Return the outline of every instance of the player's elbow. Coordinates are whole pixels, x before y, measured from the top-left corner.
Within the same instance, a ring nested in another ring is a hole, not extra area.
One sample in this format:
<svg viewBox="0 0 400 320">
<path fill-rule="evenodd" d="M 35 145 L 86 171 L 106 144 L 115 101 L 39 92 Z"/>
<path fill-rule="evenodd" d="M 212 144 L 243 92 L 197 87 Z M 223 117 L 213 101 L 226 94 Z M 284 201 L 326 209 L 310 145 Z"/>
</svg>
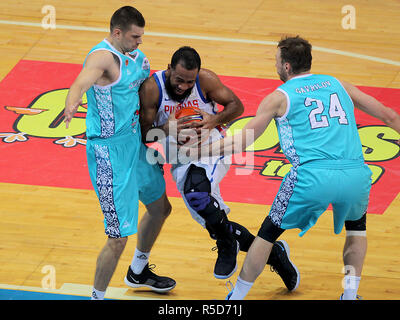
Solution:
<svg viewBox="0 0 400 320">
<path fill-rule="evenodd" d="M 241 104 L 238 111 L 239 113 L 239 115 L 238 116 L 242 115 L 244 112 L 244 108 L 243 104 Z"/>
<path fill-rule="evenodd" d="M 386 124 L 391 127 L 395 126 L 395 124 L 399 124 L 400 122 L 400 116 L 397 112 L 390 108 L 386 107 L 382 115 L 381 120 Z"/>
<path fill-rule="evenodd" d="M 243 104 L 239 101 L 236 102 L 235 111 L 235 118 L 239 117 L 240 116 L 244 113 L 244 108 Z"/>
</svg>

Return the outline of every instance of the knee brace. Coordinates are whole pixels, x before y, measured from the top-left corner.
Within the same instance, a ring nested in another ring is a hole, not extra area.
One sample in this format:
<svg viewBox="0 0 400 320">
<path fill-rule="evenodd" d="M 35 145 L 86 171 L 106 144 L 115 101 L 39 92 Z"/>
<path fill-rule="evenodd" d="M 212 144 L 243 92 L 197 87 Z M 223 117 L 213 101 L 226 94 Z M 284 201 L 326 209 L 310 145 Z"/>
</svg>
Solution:
<svg viewBox="0 0 400 320">
<path fill-rule="evenodd" d="M 364 213 L 364 214 L 360 219 L 353 221 L 345 221 L 345 225 L 346 233 L 348 236 L 356 235 L 354 236 L 365 236 L 366 234 L 366 213 Z"/>
<path fill-rule="evenodd" d="M 204 168 L 198 167 L 192 164 L 189 168 L 184 185 L 184 195 L 190 207 L 198 213 L 206 222 L 206 227 L 212 238 L 219 238 L 225 235 L 232 234 L 231 227 L 224 211 L 220 209 L 220 206 L 217 200 L 211 196 L 211 184 L 207 176 Z"/>
<path fill-rule="evenodd" d="M 208 216 L 220 211 L 220 207 L 218 202 L 215 198 L 210 195 L 211 191 L 211 184 L 207 177 L 206 172 L 204 168 L 198 167 L 192 164 L 189 168 L 184 185 L 184 195 L 187 201 L 191 208 L 195 210 L 201 217 L 207 220 Z"/>
<path fill-rule="evenodd" d="M 210 196 L 211 188 L 211 184 L 207 177 L 204 167 L 203 169 L 192 164 L 189 168 L 187 174 L 186 179 L 184 185 L 184 194 L 186 199 L 189 204 L 196 212 L 204 210 L 208 206 L 211 201 Z"/>
<path fill-rule="evenodd" d="M 278 238 L 285 230 L 275 225 L 270 218 L 270 216 L 267 216 L 261 226 L 259 230 L 257 235 L 267 241 L 274 243 Z"/>
</svg>

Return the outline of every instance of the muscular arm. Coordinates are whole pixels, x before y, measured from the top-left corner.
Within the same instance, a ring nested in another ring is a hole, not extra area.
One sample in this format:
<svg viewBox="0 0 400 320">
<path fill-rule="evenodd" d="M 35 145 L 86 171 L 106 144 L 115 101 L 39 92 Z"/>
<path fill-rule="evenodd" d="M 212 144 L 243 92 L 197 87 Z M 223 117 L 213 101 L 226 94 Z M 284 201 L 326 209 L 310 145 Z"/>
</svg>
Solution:
<svg viewBox="0 0 400 320">
<path fill-rule="evenodd" d="M 77 110 L 79 106 L 82 102 L 81 99 L 84 93 L 94 84 L 101 78 L 106 75 L 109 71 L 110 67 L 114 61 L 112 54 L 106 51 L 99 51 L 95 52 L 88 56 L 84 67 L 71 86 L 68 93 L 67 97 L 66 97 L 64 114 L 65 118 L 66 128 L 68 128 L 69 124 Z"/>
<path fill-rule="evenodd" d="M 204 129 L 211 129 L 219 125 L 225 124 L 233 120 L 242 114 L 244 110 L 243 104 L 233 91 L 223 84 L 215 73 L 207 69 L 201 69 L 199 73 L 200 87 L 207 98 L 216 102 L 224 107 L 223 110 L 214 115 L 203 114 L 203 121 L 198 123 Z"/>
<path fill-rule="evenodd" d="M 363 92 L 356 87 L 349 83 L 341 81 L 342 84 L 353 101 L 354 105 L 361 110 L 366 113 L 382 121 L 391 128 L 395 130 L 400 134 L 400 115 L 394 110 L 390 108 L 385 106 L 380 102 L 373 97 Z M 400 143 L 400 139 L 398 142 Z"/>
<path fill-rule="evenodd" d="M 158 102 L 159 98 L 159 93 L 157 85 L 155 81 L 154 77 L 150 77 L 145 80 L 141 86 L 139 91 L 140 103 L 140 120 L 143 141 L 145 142 L 147 141 L 146 136 L 148 132 L 151 128 L 156 118 Z"/>
</svg>

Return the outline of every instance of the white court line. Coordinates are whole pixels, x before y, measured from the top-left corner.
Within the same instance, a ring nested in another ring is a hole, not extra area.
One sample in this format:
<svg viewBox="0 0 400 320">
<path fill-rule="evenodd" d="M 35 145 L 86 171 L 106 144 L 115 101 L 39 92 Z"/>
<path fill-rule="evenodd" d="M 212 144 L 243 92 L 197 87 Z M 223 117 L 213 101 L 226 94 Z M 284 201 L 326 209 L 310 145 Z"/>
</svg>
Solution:
<svg viewBox="0 0 400 320">
<path fill-rule="evenodd" d="M 234 38 L 217 37 L 192 35 L 186 34 L 164 33 L 146 31 L 145 36 L 152 36 L 172 38 L 179 38 L 201 40 L 210 41 L 231 42 L 251 44 L 270 45 L 276 46 L 278 42 L 269 41 Z M 339 50 L 321 47 L 317 46 L 313 46 L 313 50 L 328 53 L 361 59 L 381 63 L 388 64 L 396 66 L 400 66 L 400 62 L 398 61 L 376 57 L 355 53 Z M 61 25 L 57 24 L 56 29 L 69 30 L 104 32 L 108 33 L 110 29 L 82 26 L 77 26 Z M 0 24 L 23 26 L 42 27 L 42 23 L 37 23 L 16 21 L 0 20 Z"/>
<path fill-rule="evenodd" d="M 89 297 L 91 296 L 92 286 L 88 285 L 79 284 L 71 283 L 65 283 L 58 289 L 45 289 L 40 287 L 28 286 L 14 285 L 4 284 L 0 284 L 0 289 L 16 290 L 36 292 L 44 293 L 48 293 Z M 149 297 L 143 297 L 132 295 L 127 295 L 125 294 L 129 289 L 124 288 L 108 287 L 104 298 L 112 299 L 127 300 L 164 300 L 164 299 Z"/>
</svg>

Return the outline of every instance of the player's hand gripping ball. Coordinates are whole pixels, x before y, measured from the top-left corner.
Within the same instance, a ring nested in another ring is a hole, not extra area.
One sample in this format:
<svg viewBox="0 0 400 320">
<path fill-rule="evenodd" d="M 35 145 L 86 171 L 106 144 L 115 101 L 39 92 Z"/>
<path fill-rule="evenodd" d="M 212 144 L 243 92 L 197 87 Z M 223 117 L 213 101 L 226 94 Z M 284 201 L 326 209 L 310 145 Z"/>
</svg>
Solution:
<svg viewBox="0 0 400 320">
<path fill-rule="evenodd" d="M 184 117 L 188 117 L 187 121 L 183 122 L 186 123 L 197 122 L 202 120 L 203 118 L 200 112 L 200 109 L 196 107 L 186 107 L 177 111 L 174 118 L 179 119 Z"/>
<path fill-rule="evenodd" d="M 179 110 L 175 113 L 175 117 L 176 119 L 187 118 L 182 124 L 186 124 L 194 122 L 198 122 L 203 120 L 203 117 L 200 112 L 200 109 L 196 107 L 186 107 Z M 196 132 L 196 135 L 195 133 L 195 129 L 183 129 L 178 136 L 178 142 L 180 145 L 187 144 L 191 139 L 192 141 L 193 142 L 189 144 L 199 143 L 199 137 Z"/>
</svg>

